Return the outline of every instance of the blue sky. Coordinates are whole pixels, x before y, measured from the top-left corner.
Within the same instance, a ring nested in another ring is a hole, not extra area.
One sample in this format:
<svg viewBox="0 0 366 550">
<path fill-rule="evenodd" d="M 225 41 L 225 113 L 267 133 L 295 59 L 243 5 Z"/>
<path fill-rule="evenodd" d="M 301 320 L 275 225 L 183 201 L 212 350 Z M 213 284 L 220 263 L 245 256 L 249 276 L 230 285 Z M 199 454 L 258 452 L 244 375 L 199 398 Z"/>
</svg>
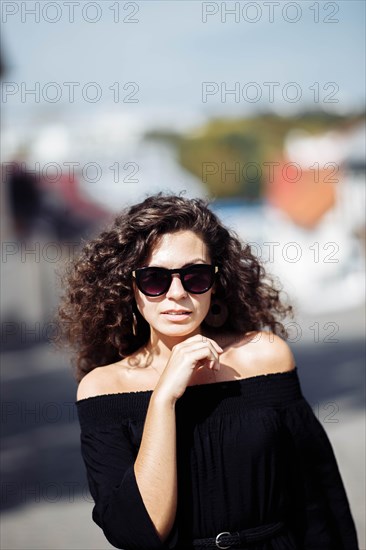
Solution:
<svg viewBox="0 0 366 550">
<path fill-rule="evenodd" d="M 283 112 L 294 112 L 303 106 L 316 107 L 314 83 L 319 92 L 319 100 L 325 107 L 342 111 L 362 107 L 365 95 L 365 1 L 318 2 L 302 0 L 297 2 L 237 2 L 161 1 L 119 2 L 119 22 L 114 22 L 117 1 L 104 0 L 97 2 L 75 2 L 74 22 L 69 22 L 70 8 L 66 2 L 2 2 L 2 44 L 9 69 L 3 80 L 19 85 L 19 92 L 7 96 L 4 108 L 11 118 L 16 111 L 19 116 L 45 109 L 51 112 L 86 112 L 109 105 L 116 109 L 114 92 L 108 88 L 117 82 L 121 98 L 133 91 L 133 87 L 122 90 L 125 83 L 134 82 L 138 86 L 137 103 L 122 103 L 117 107 L 132 114 L 152 110 L 169 112 L 171 117 L 181 117 L 190 111 L 207 115 L 232 114 L 250 114 L 267 107 Z M 33 88 L 37 81 L 41 89 L 50 82 L 57 82 L 62 94 L 59 102 L 53 103 L 41 100 L 37 104 L 31 96 L 22 101 L 20 87 Z M 81 88 L 91 82 L 96 82 L 103 94 L 98 104 L 88 102 L 82 97 Z M 219 91 L 202 102 L 202 82 L 216 83 Z M 291 81 L 301 90 L 301 101 L 293 103 L 283 99 L 283 93 L 296 94 L 296 88 L 287 88 Z M 231 94 L 222 101 L 220 90 L 233 88 L 236 82 L 239 87 L 239 102 Z M 261 88 L 262 99 L 257 103 L 250 101 L 256 88 L 245 88 L 251 81 Z M 69 90 L 63 82 L 77 82 L 74 104 L 69 102 Z M 274 101 L 268 103 L 269 91 L 264 82 L 276 82 Z M 239 5 L 238 20 L 220 10 L 222 4 L 229 10 Z M 216 11 L 204 24 L 202 20 L 204 11 Z M 39 22 L 26 10 L 38 9 L 40 14 Z M 331 93 L 338 103 L 324 103 Z M 272 5 L 274 15 L 271 23 L 268 4 Z M 136 19 L 137 23 L 129 23 L 122 19 Z M 94 23 L 86 21 L 96 19 L 100 14 L 100 19 Z M 319 23 L 314 20 L 318 9 Z M 47 12 L 41 12 L 48 3 Z"/>
</svg>

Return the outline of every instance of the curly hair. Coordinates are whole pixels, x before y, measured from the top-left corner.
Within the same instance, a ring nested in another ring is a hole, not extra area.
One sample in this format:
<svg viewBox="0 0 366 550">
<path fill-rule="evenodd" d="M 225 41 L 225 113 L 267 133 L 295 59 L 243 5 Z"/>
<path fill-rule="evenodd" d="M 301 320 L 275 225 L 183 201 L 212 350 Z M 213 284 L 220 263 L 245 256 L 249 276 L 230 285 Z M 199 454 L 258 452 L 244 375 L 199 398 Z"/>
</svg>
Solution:
<svg viewBox="0 0 366 550">
<path fill-rule="evenodd" d="M 292 306 L 284 304 L 280 298 L 281 289 L 276 287 L 273 277 L 268 275 L 258 259 L 253 255 L 250 245 L 243 242 L 233 230 L 226 228 L 209 208 L 209 200 L 191 199 L 159 192 L 124 210 L 116 217 L 110 226 L 84 245 L 79 255 L 71 260 L 62 277 L 65 292 L 60 301 L 57 314 L 57 321 L 61 331 L 61 344 L 68 343 L 75 351 L 73 362 L 76 366 L 75 377 L 78 382 L 94 368 L 116 362 L 133 353 L 149 341 L 150 326 L 137 309 L 132 284 L 132 271 L 144 265 L 152 249 L 163 234 L 186 230 L 193 231 L 202 238 L 208 248 L 212 263 L 219 267 L 216 282 L 216 297 L 224 300 L 229 312 L 224 325 L 217 329 L 212 329 L 214 333 L 233 333 L 239 335 L 268 328 L 274 333 L 287 339 L 288 335 L 281 321 L 287 314 L 292 314 Z M 137 321 L 133 331 L 133 313 Z"/>
</svg>

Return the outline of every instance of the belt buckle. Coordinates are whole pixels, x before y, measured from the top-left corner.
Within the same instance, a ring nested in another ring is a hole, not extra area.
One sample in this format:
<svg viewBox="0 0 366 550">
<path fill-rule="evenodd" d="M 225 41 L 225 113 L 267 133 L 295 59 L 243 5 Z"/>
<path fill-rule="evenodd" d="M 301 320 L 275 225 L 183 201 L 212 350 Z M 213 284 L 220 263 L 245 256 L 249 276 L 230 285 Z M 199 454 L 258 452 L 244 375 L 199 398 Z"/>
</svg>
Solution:
<svg viewBox="0 0 366 550">
<path fill-rule="evenodd" d="M 216 537 L 215 541 L 217 548 L 222 549 L 220 550 L 225 550 L 231 547 L 231 543 L 229 546 L 223 546 L 220 544 L 220 540 L 219 540 L 221 536 L 228 535 L 230 536 L 232 534 L 229 532 L 220 532 Z"/>
</svg>

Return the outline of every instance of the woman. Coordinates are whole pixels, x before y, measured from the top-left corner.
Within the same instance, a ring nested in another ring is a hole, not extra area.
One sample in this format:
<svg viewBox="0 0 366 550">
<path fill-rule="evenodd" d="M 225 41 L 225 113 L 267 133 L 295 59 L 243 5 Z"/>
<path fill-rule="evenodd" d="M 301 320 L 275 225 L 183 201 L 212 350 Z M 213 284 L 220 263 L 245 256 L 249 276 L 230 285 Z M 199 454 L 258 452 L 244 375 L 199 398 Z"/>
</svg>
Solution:
<svg viewBox="0 0 366 550">
<path fill-rule="evenodd" d="M 76 402 L 81 428 L 81 446 L 91 493 L 94 499 L 93 518 L 113 546 L 127 550 L 222 548 L 344 550 L 357 550 L 356 533 L 348 501 L 329 440 L 301 392 L 294 359 L 284 339 L 287 333 L 279 320 L 292 310 L 280 302 L 280 293 L 252 253 L 233 232 L 224 227 L 203 201 L 158 193 L 118 216 L 111 228 L 86 245 L 70 273 L 60 314 L 72 343 L 79 349 L 76 376 L 79 383 Z"/>
</svg>

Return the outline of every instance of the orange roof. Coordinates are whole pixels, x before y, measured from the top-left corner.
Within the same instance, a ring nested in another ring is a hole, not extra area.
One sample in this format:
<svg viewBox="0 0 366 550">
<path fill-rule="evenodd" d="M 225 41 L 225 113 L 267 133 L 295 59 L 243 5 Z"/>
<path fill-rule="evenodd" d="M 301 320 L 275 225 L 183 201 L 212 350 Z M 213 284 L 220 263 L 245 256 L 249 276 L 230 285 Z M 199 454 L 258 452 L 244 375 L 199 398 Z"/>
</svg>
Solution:
<svg viewBox="0 0 366 550">
<path fill-rule="evenodd" d="M 266 189 L 265 194 L 269 202 L 276 206 L 287 214 L 293 222 L 306 228 L 312 228 L 318 223 L 326 212 L 334 206 L 336 198 L 336 190 L 335 186 L 340 185 L 339 179 L 340 179 L 339 173 L 332 168 L 315 170 L 306 170 L 294 165 L 294 163 L 289 163 L 281 162 L 280 165 L 274 167 L 272 181 L 268 178 L 266 184 Z"/>
</svg>

